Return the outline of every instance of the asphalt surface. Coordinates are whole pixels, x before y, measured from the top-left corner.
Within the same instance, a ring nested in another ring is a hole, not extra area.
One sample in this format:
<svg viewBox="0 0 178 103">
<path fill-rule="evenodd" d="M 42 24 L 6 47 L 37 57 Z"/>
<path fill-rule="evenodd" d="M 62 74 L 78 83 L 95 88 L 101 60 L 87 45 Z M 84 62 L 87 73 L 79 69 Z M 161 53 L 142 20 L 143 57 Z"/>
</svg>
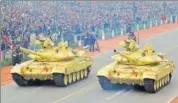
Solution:
<svg viewBox="0 0 178 103">
<path fill-rule="evenodd" d="M 98 81 L 96 75 L 97 70 L 102 67 L 112 62 L 110 56 L 114 55 L 113 54 L 112 50 L 108 52 L 103 54 L 100 54 L 94 57 L 95 62 L 93 64 L 91 73 L 88 78 L 77 83 L 76 83 L 64 88 L 53 86 L 55 85 L 28 86 L 30 87 L 19 87 L 14 83 L 12 83 L 3 87 L 1 87 L 1 103 L 166 103 L 173 97 L 178 95 L 178 68 L 175 69 L 171 83 L 158 92 L 154 94 L 147 93 L 142 91 L 139 91 L 135 90 L 129 86 L 122 86 L 120 87 L 116 90 L 106 91 L 102 90 L 102 89 L 98 83 Z M 174 29 L 176 30 L 169 31 L 161 34 L 162 35 L 157 35 L 140 41 L 141 48 L 145 43 L 147 43 L 148 42 L 152 44 L 156 51 L 165 52 L 169 53 L 168 54 L 169 59 L 170 59 L 174 61 L 177 66 L 178 64 L 178 29 Z"/>
</svg>

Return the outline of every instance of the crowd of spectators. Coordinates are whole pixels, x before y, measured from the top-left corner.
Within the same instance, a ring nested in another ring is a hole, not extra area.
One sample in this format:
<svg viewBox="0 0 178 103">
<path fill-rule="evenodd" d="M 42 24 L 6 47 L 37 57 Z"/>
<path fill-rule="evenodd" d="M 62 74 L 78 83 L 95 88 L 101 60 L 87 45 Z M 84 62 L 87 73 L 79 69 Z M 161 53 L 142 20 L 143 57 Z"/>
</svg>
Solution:
<svg viewBox="0 0 178 103">
<path fill-rule="evenodd" d="M 27 48 L 30 42 L 30 38 L 31 34 L 37 35 L 41 33 L 48 35 L 54 34 L 55 33 L 60 34 L 64 34 L 69 41 L 72 35 L 80 34 L 89 30 L 90 31 L 94 32 L 98 29 L 102 28 L 102 26 L 105 28 L 116 28 L 120 26 L 118 25 L 125 24 L 129 24 L 135 22 L 152 18 L 157 18 L 163 15 L 175 14 L 177 9 L 178 1 L 168 1 L 165 6 L 164 3 L 166 2 L 156 1 L 111 1 L 63 1 L 16 1 L 5 5 L 3 4 L 0 5 L 2 18 L 1 23 L 2 23 L 1 32 L 2 41 L 7 44 L 10 40 L 11 45 L 20 38 L 20 42 L 22 42 Z"/>
</svg>

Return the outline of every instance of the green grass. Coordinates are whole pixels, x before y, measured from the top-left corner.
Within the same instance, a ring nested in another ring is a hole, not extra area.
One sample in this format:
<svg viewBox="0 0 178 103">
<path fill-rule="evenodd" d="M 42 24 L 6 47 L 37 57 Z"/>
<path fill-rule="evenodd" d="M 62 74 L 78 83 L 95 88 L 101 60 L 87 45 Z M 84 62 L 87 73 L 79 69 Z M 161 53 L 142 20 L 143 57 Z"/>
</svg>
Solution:
<svg viewBox="0 0 178 103">
<path fill-rule="evenodd" d="M 6 58 L 5 60 L 1 61 L 0 62 L 0 67 L 9 66 L 7 65 L 12 65 L 12 58 Z M 23 59 L 22 57 L 22 62 L 26 61 L 30 59 L 27 54 L 24 54 Z"/>
<path fill-rule="evenodd" d="M 1 61 L 0 62 L 0 67 L 5 67 L 3 66 L 11 65 L 12 60 L 10 59 L 12 58 L 6 58 L 5 60 Z"/>
</svg>

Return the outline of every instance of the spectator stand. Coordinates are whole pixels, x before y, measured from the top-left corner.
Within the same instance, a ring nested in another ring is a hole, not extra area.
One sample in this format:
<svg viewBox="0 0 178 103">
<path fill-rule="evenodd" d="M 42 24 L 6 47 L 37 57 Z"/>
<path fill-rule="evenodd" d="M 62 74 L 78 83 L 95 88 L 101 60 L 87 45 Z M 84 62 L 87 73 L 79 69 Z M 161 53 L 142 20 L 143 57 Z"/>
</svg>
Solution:
<svg viewBox="0 0 178 103">
<path fill-rule="evenodd" d="M 164 23 L 161 17 L 164 14 L 166 17 L 166 23 L 171 23 L 176 22 L 177 19 L 178 9 L 176 9 L 178 3 L 172 1 L 168 2 L 165 12 L 163 10 L 162 2 L 155 2 L 147 1 L 149 2 L 141 1 L 137 1 L 135 5 L 137 9 L 135 15 L 137 16 L 135 22 L 133 22 L 132 17 L 134 13 L 133 6 L 131 1 L 125 2 L 110 2 L 110 3 L 102 1 L 94 2 L 81 2 L 73 1 L 69 2 L 65 1 L 51 2 L 47 1 L 37 2 L 16 2 L 11 3 L 7 1 L 4 7 L 0 10 L 3 12 L 3 26 L 7 28 L 3 30 L 4 35 L 8 35 L 10 41 L 10 45 L 13 40 L 12 36 L 13 37 L 17 37 L 20 33 L 20 40 L 16 40 L 21 43 L 21 40 L 25 37 L 29 37 L 30 44 L 29 48 L 34 50 L 38 50 L 40 48 L 33 44 L 34 41 L 40 33 L 44 33 L 50 35 L 54 38 L 55 43 L 63 39 L 68 41 L 69 45 L 73 47 L 79 46 L 83 46 L 83 36 L 86 35 L 85 31 L 86 27 L 84 26 L 88 25 L 88 28 L 92 28 L 92 26 L 95 26 L 95 30 L 97 39 L 101 39 L 104 40 L 112 38 L 117 36 L 124 35 L 131 31 L 141 30 L 152 27 L 161 25 Z M 175 15 L 174 20 L 173 19 L 173 15 Z M 132 25 L 128 25 L 129 22 Z"/>
</svg>

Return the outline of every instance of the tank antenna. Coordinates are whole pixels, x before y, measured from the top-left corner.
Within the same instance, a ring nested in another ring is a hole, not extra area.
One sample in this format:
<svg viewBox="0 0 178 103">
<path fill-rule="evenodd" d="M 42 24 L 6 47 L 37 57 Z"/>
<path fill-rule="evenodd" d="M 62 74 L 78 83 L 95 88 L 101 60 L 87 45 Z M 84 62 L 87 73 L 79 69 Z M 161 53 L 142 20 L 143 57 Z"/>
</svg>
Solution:
<svg viewBox="0 0 178 103">
<path fill-rule="evenodd" d="M 138 45 L 139 43 L 139 30 L 138 32 Z"/>
<path fill-rule="evenodd" d="M 52 40 L 52 35 L 49 36 L 50 40 L 54 42 L 53 38 Z"/>
</svg>

